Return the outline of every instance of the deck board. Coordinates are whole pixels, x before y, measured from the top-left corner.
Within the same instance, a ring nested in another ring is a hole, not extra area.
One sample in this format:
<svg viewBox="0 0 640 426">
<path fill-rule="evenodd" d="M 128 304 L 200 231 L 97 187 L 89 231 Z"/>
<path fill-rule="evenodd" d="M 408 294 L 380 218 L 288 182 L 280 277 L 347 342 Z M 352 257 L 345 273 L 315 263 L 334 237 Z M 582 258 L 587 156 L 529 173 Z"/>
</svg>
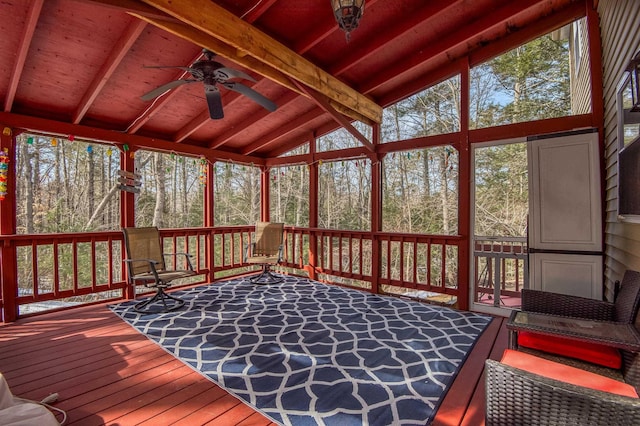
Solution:
<svg viewBox="0 0 640 426">
<path fill-rule="evenodd" d="M 0 369 L 14 394 L 30 399 L 39 400 L 54 392 L 61 396 L 55 406 L 68 412 L 67 425 L 178 425 L 215 424 L 253 426 L 272 426 L 273 422 L 175 358 L 110 312 L 106 305 L 102 304 L 54 312 L 22 319 L 14 323 L 0 325 Z M 479 339 L 442 403 L 434 421 L 433 425 L 478 425 L 484 422 L 484 383 L 482 370 L 486 358 L 498 359 L 506 346 L 507 336 L 503 318 L 496 318 Z"/>
</svg>

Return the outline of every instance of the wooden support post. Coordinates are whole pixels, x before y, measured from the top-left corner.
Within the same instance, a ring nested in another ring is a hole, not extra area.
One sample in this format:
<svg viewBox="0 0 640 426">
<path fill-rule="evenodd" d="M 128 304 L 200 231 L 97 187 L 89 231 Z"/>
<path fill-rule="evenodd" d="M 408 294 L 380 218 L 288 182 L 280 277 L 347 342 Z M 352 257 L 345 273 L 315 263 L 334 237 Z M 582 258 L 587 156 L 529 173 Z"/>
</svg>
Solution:
<svg viewBox="0 0 640 426">
<path fill-rule="evenodd" d="M 270 173 L 270 169 L 265 166 L 261 166 L 261 197 L 260 220 L 266 222 L 270 221 L 270 183 L 269 179 Z"/>
<path fill-rule="evenodd" d="M 16 174 L 15 163 L 16 155 L 15 136 L 11 127 L 0 124 L 0 150 L 6 152 L 9 161 L 6 176 L 6 194 L 0 202 L 0 236 L 16 234 L 16 188 L 15 184 Z M 16 298 L 18 294 L 17 284 L 18 280 L 17 267 L 17 249 L 11 240 L 7 239 L 0 246 L 0 259 L 2 263 L 0 282 L 0 320 L 6 322 L 14 322 L 18 316 L 18 307 L 16 303 Z"/>
<path fill-rule="evenodd" d="M 127 191 L 121 191 L 120 205 L 121 207 L 121 227 L 135 227 L 135 194 Z M 126 172 L 135 173 L 135 151 L 128 145 L 123 145 L 120 154 L 121 169 Z M 132 286 L 126 286 L 123 295 L 126 299 L 135 299 L 135 288 Z M 128 281 L 128 270 L 124 265 L 124 260 L 123 262 L 124 276 L 127 277 L 127 283 Z M 123 261 L 126 257 L 125 248 L 123 244 L 122 252 Z"/>
<path fill-rule="evenodd" d="M 371 244 L 372 250 L 371 279 L 371 293 L 379 293 L 379 279 L 381 275 L 381 253 L 382 253 L 380 241 L 377 234 L 382 231 L 382 162 L 385 155 L 377 153 L 371 157 L 371 232 L 372 240 Z M 372 137 L 374 146 L 378 146 L 380 141 L 380 125 L 375 123 L 372 127 Z"/>
<path fill-rule="evenodd" d="M 458 309 L 469 310 L 469 299 L 471 282 L 470 277 L 470 261 L 471 203 L 471 169 L 469 133 L 469 110 L 470 68 L 468 60 L 463 63 L 461 74 L 460 135 L 459 148 L 459 181 L 458 218 L 458 232 L 462 239 L 458 248 Z"/>
<path fill-rule="evenodd" d="M 309 166 L 309 227 L 316 230 L 318 226 L 318 194 L 319 164 L 315 161 L 316 143 L 315 135 L 312 133 L 310 141 L 311 160 Z M 312 231 L 309 237 L 309 263 L 307 269 L 310 279 L 317 280 L 318 260 L 318 243 L 317 234 Z"/>
<path fill-rule="evenodd" d="M 215 172 L 215 162 L 207 162 L 206 169 L 206 179 L 204 187 L 204 194 L 203 199 L 204 205 L 203 211 L 204 215 L 203 222 L 205 227 L 211 227 L 215 226 L 214 196 Z M 207 282 L 213 282 L 215 278 L 214 274 L 214 270 L 215 237 L 213 232 L 209 232 L 206 239 L 205 246 L 206 266 L 208 270 Z"/>
</svg>

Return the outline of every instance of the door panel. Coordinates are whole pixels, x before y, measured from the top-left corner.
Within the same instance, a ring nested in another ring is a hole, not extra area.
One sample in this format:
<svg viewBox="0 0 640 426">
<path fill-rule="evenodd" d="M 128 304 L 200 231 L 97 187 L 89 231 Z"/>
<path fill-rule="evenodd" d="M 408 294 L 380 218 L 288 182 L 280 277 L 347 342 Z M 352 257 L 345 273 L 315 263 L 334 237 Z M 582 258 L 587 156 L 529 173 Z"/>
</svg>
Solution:
<svg viewBox="0 0 640 426">
<path fill-rule="evenodd" d="M 536 283 L 535 289 L 597 299 L 602 299 L 602 256 L 579 255 L 548 253 L 532 253 L 530 257 L 531 282 Z"/>
<path fill-rule="evenodd" d="M 600 181 L 597 133 L 585 134 L 531 141 L 529 145 L 530 177 L 530 210 L 531 214 L 529 231 L 530 247 L 537 249 L 581 251 L 602 251 L 602 225 L 600 193 Z"/>
<path fill-rule="evenodd" d="M 598 141 L 598 133 L 582 133 L 532 140 L 528 144 L 529 155 L 530 185 L 529 260 L 531 288 L 586 297 L 602 299 L 602 224 L 600 171 Z"/>
</svg>

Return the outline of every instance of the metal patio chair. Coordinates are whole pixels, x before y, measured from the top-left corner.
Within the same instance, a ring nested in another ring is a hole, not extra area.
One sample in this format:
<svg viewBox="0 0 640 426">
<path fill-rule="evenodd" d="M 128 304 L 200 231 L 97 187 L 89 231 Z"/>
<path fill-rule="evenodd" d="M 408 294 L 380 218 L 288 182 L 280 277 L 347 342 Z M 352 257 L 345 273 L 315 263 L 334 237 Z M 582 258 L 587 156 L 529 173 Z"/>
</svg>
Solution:
<svg viewBox="0 0 640 426">
<path fill-rule="evenodd" d="M 263 269 L 259 274 L 250 278 L 250 281 L 257 284 L 275 284 L 283 281 L 284 279 L 273 274 L 270 269 L 271 265 L 276 265 L 282 261 L 284 225 L 283 223 L 257 222 L 255 230 L 255 239 L 253 243 L 247 245 L 245 255 L 245 263 L 262 265 Z"/>
<path fill-rule="evenodd" d="M 157 289 L 155 295 L 149 299 L 141 301 L 134 306 L 134 310 L 141 313 L 157 313 L 173 311 L 180 308 L 184 305 L 184 301 L 165 292 L 174 280 L 190 277 L 196 274 L 190 259 L 191 255 L 187 253 L 162 253 L 162 241 L 157 227 L 141 227 L 139 228 L 123 228 L 124 238 L 127 256 L 125 260 L 128 267 L 128 280 L 131 285 L 143 284 L 148 287 Z M 185 269 L 167 269 L 167 264 L 164 256 L 176 256 L 176 268 L 178 255 L 184 259 Z"/>
</svg>

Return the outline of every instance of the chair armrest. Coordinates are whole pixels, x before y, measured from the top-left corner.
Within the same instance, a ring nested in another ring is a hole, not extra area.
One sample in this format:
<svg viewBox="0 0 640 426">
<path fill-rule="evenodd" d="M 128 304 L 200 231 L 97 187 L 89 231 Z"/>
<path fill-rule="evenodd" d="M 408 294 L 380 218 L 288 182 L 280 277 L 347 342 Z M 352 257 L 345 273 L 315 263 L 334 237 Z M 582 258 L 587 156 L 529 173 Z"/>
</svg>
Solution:
<svg viewBox="0 0 640 426">
<path fill-rule="evenodd" d="M 254 242 L 250 243 L 247 243 L 245 246 L 245 253 L 243 261 L 244 262 L 246 263 L 249 257 L 251 257 L 255 251 L 256 243 Z"/>
<path fill-rule="evenodd" d="M 524 371 L 493 360 L 485 360 L 486 425 L 503 425 L 560 424 L 640 424 L 640 399 L 633 398 L 578 386 Z"/>
<path fill-rule="evenodd" d="M 522 300 L 522 311 L 534 312 L 605 321 L 613 321 L 614 315 L 614 303 L 581 297 L 543 291 L 530 289 L 523 289 L 521 294 Z"/>
<path fill-rule="evenodd" d="M 192 271 L 194 270 L 193 266 L 191 262 L 191 257 L 192 259 L 193 255 L 185 252 L 176 252 L 174 253 L 163 253 L 163 256 L 185 256 L 185 258 L 187 265 L 188 270 Z"/>
<path fill-rule="evenodd" d="M 149 264 L 150 272 L 152 273 L 156 280 L 159 280 L 158 271 L 157 273 L 156 265 L 160 263 L 153 259 L 147 259 L 142 258 L 138 259 L 124 259 L 124 260 L 129 266 L 129 268 L 131 268 L 133 263 L 135 263 L 144 262 Z M 133 277 L 131 273 L 131 269 L 129 269 L 129 280 L 133 280 Z"/>
</svg>

